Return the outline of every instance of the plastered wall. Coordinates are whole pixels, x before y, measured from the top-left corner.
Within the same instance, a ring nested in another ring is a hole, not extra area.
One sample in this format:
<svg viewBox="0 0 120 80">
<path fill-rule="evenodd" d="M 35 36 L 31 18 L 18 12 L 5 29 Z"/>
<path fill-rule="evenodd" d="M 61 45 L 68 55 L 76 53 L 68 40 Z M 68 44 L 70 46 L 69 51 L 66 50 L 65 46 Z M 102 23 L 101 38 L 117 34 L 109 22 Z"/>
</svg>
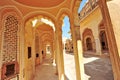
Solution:
<svg viewBox="0 0 120 80">
<path fill-rule="evenodd" d="M 120 0 L 110 0 L 112 1 L 108 1 L 107 4 L 110 16 L 113 27 L 114 32 L 116 41 L 119 54 L 120 57 Z"/>
</svg>

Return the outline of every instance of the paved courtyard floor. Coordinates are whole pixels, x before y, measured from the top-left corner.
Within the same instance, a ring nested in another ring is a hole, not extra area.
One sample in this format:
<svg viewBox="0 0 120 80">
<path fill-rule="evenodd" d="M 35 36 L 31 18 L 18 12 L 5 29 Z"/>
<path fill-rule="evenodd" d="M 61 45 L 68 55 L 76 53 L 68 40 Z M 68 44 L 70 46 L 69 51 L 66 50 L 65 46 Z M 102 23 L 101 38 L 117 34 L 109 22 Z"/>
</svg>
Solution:
<svg viewBox="0 0 120 80">
<path fill-rule="evenodd" d="M 114 80 L 113 77 L 111 65 L 110 60 L 108 57 L 97 57 L 89 55 L 84 55 L 83 61 L 85 70 L 85 80 Z M 49 58 L 45 58 L 47 59 L 44 59 L 43 63 L 40 65 L 36 67 L 36 71 L 34 80 L 58 80 L 58 76 L 56 75 L 55 74 L 56 70 L 55 66 L 52 65 L 52 60 Z M 71 52 L 71 54 L 68 54 L 64 53 L 64 58 L 65 74 L 67 79 L 65 80 L 76 80 L 75 64 L 74 60 L 74 56 Z"/>
<path fill-rule="evenodd" d="M 85 55 L 84 56 L 83 60 L 85 71 L 85 80 L 114 80 L 113 77 L 113 75 L 110 61 L 109 57 L 103 57 L 99 58 L 101 57 L 96 57 L 92 55 L 87 55 L 89 54 Z M 65 64 L 64 62 L 65 66 L 65 73 L 67 77 L 67 80 L 76 80 L 75 68 L 74 59 L 74 55 L 72 54 L 65 54 L 64 52 L 64 58 Z"/>
</svg>

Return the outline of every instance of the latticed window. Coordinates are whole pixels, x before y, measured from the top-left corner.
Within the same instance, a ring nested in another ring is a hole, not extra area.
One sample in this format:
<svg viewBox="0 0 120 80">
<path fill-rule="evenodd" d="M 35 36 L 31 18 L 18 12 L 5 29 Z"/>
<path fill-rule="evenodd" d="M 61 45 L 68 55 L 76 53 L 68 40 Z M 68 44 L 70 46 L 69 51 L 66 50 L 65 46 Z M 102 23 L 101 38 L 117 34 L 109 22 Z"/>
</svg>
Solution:
<svg viewBox="0 0 120 80">
<path fill-rule="evenodd" d="M 3 38 L 4 36 L 3 45 L 3 62 L 8 62 L 16 60 L 17 55 L 16 57 L 17 51 L 17 36 L 18 26 L 18 22 L 17 18 L 12 15 L 8 15 L 10 16 L 6 17 L 4 25 L 4 34 Z"/>
</svg>

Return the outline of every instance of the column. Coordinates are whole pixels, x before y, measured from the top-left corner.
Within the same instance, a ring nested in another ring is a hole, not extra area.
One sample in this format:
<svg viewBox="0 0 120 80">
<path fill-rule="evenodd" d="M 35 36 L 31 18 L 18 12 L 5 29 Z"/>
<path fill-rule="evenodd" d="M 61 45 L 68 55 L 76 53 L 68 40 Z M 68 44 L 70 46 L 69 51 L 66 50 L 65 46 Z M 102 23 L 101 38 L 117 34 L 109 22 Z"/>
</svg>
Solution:
<svg viewBox="0 0 120 80">
<path fill-rule="evenodd" d="M 101 53 L 101 46 L 99 38 L 96 38 L 95 41 L 96 47 L 96 51 L 97 55 L 101 55 L 102 51 Z"/>
<path fill-rule="evenodd" d="M 101 9 L 102 15 L 104 20 L 106 33 L 107 38 L 108 42 L 109 51 L 110 53 L 110 57 L 112 65 L 113 70 L 114 80 L 120 80 L 120 76 L 119 78 L 120 74 L 120 59 L 117 46 L 116 43 L 115 36 L 113 30 L 113 26 L 111 22 L 111 20 L 107 6 L 106 1 L 107 0 L 99 0 L 99 5 Z"/>
<path fill-rule="evenodd" d="M 58 72 L 59 80 L 65 80 L 64 67 L 63 54 L 62 41 L 62 32 L 61 28 L 62 24 L 57 23 L 57 27 L 55 32 L 56 42 L 56 46 L 57 44 L 56 48 L 56 52 L 57 64 Z"/>
<path fill-rule="evenodd" d="M 54 56 L 53 65 L 56 65 L 56 70 L 55 74 L 58 75 L 58 71 L 57 58 L 57 52 L 56 48 L 57 44 L 56 46 L 57 42 L 56 41 L 56 36 L 54 32 L 54 45 L 53 43 L 54 47 Z"/>
<path fill-rule="evenodd" d="M 35 28 L 33 28 L 32 40 L 31 47 L 32 51 L 31 52 L 32 64 L 32 71 L 30 75 L 28 76 L 31 76 L 32 80 L 35 74 L 35 57 L 36 59 L 35 54 L 36 54 L 35 47 Z"/>
<path fill-rule="evenodd" d="M 40 64 L 42 63 L 42 42 L 40 36 L 39 37 L 39 52 Z"/>
<path fill-rule="evenodd" d="M 72 25 L 71 28 L 72 38 L 73 42 L 74 54 L 75 59 L 76 73 L 76 80 L 84 80 L 84 70 L 83 59 L 83 55 L 82 44 L 82 40 L 80 38 L 80 34 L 76 33 L 79 31 L 76 31 L 80 29 L 77 29 L 74 25 L 73 27 L 73 23 L 70 24 Z M 75 28 L 76 28 L 76 29 L 75 30 Z"/>
<path fill-rule="evenodd" d="M 21 25 L 20 34 L 20 56 L 19 57 L 20 61 L 19 65 L 20 69 L 19 67 L 20 71 L 19 69 L 20 73 L 19 76 L 19 80 L 24 80 L 25 72 L 25 63 L 24 59 L 25 59 L 24 53 L 24 49 L 25 45 L 23 44 L 25 44 L 24 39 L 25 38 L 24 33 L 25 35 L 24 28 L 23 27 L 25 26 Z"/>
<path fill-rule="evenodd" d="M 51 58 L 54 59 L 53 47 L 53 42 L 51 42 L 50 47 Z"/>
<path fill-rule="evenodd" d="M 45 59 L 46 55 L 46 43 L 44 41 L 44 46 L 43 50 L 44 52 L 43 56 Z"/>
</svg>

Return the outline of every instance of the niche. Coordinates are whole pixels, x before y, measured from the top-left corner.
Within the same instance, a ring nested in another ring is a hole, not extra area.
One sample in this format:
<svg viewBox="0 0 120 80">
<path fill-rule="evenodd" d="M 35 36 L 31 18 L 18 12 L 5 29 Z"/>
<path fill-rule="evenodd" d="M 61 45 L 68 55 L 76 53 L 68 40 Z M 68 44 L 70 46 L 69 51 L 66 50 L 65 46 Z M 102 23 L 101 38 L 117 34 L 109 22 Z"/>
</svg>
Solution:
<svg viewBox="0 0 120 80">
<path fill-rule="evenodd" d="M 19 73 L 19 66 L 17 62 L 18 61 L 10 61 L 12 62 L 7 62 L 2 65 L 2 71 L 1 76 L 1 80 L 11 80 L 11 79 L 16 77 Z"/>
<path fill-rule="evenodd" d="M 15 64 L 8 64 L 10 65 L 6 65 L 6 73 L 5 74 L 7 77 L 14 74 L 15 70 Z"/>
<path fill-rule="evenodd" d="M 36 58 L 40 56 L 38 55 L 40 54 L 36 53 Z"/>
<path fill-rule="evenodd" d="M 31 58 L 31 47 L 28 47 L 28 59 Z"/>
</svg>

